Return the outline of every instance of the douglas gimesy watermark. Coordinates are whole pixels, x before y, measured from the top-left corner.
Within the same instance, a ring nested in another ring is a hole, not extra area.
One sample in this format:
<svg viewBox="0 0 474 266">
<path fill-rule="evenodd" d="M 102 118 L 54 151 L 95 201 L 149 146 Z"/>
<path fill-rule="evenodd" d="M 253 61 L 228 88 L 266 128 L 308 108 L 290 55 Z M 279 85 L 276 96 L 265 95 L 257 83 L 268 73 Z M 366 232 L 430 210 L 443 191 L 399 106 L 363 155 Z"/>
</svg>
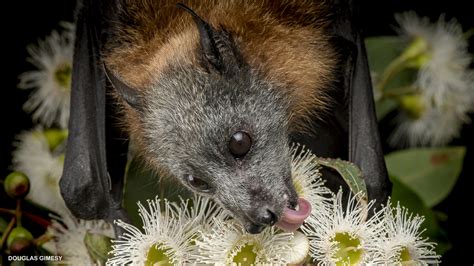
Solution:
<svg viewBox="0 0 474 266">
<path fill-rule="evenodd" d="M 41 256 L 35 255 L 28 256 L 26 255 L 9 255 L 7 259 L 9 260 L 7 261 L 61 261 L 63 257 L 64 256 L 44 255 L 39 255 Z"/>
</svg>

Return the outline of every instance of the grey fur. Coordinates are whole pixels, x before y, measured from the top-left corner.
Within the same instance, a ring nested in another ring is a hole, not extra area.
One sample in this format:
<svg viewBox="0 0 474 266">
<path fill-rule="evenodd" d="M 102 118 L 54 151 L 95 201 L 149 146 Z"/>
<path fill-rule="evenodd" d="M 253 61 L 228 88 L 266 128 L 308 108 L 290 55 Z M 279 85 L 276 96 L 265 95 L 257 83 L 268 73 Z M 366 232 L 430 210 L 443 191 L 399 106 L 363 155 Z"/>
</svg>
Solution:
<svg viewBox="0 0 474 266">
<path fill-rule="evenodd" d="M 191 65 L 182 65 L 177 61 L 156 78 L 153 87 L 146 91 L 144 108 L 141 116 L 147 153 L 153 155 L 153 161 L 165 168 L 192 190 L 183 179 L 185 175 L 191 174 L 208 182 L 214 189 L 208 195 L 218 202 L 248 229 L 256 224 L 255 217 L 260 210 L 270 208 L 279 218 L 285 206 L 295 205 L 297 198 L 291 179 L 290 156 L 288 138 L 288 105 L 281 89 L 260 79 L 256 71 L 244 66 L 231 75 L 223 75 L 205 72 L 199 67 Z M 239 130 L 246 130 L 253 138 L 252 148 L 243 159 L 235 159 L 228 150 L 228 143 L 233 133 Z"/>
</svg>

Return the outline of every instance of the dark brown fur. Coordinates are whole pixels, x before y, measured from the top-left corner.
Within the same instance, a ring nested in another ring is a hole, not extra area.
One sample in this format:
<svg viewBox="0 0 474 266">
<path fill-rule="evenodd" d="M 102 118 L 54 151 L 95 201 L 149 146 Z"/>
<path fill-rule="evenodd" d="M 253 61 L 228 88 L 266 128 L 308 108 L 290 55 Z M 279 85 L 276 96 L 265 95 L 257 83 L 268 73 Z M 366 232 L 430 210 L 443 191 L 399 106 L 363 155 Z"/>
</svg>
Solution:
<svg viewBox="0 0 474 266">
<path fill-rule="evenodd" d="M 330 101 L 326 94 L 332 80 L 336 62 L 335 55 L 326 32 L 328 24 L 328 8 L 323 1 L 287 0 L 239 1 L 196 0 L 184 2 L 210 24 L 216 28 L 222 28 L 229 32 L 237 44 L 246 62 L 253 68 L 257 70 L 269 81 L 279 84 L 287 90 L 292 108 L 290 123 L 292 129 L 303 130 L 307 128 L 308 117 L 326 110 Z M 176 7 L 177 1 L 129 0 L 124 2 L 120 10 L 119 21 L 112 21 L 115 26 L 115 33 L 108 44 L 105 59 L 107 65 L 119 74 L 121 78 L 133 87 L 143 89 L 150 85 L 151 78 L 161 71 L 172 60 L 181 60 L 185 62 L 196 62 L 196 53 L 199 42 L 198 30 L 189 14 Z M 139 120 L 131 108 L 126 107 L 128 126 L 132 133 L 140 139 L 140 126 L 134 122 Z"/>
</svg>

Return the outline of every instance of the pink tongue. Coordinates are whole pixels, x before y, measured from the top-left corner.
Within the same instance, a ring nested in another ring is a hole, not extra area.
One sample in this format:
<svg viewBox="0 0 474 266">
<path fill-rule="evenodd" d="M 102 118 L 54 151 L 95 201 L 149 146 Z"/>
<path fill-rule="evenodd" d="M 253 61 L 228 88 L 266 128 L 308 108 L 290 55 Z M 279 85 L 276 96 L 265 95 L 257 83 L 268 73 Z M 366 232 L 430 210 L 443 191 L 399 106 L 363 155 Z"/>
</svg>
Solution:
<svg viewBox="0 0 474 266">
<path fill-rule="evenodd" d="M 285 231 L 292 232 L 297 230 L 303 223 L 306 218 L 310 215 L 312 207 L 310 203 L 306 200 L 302 198 L 298 198 L 298 210 L 293 210 L 286 207 L 284 211 L 282 217 L 279 222 L 276 223 L 276 226 Z"/>
</svg>

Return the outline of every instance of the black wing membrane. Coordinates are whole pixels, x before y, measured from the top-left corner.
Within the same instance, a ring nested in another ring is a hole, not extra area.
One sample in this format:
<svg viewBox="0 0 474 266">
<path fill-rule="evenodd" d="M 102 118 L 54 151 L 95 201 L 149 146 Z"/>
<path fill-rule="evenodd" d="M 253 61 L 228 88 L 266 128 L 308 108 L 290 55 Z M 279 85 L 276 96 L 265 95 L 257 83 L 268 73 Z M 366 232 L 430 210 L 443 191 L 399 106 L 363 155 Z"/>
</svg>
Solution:
<svg viewBox="0 0 474 266">
<path fill-rule="evenodd" d="M 68 142 L 63 173 L 60 182 L 61 193 L 67 206 L 74 215 L 83 219 L 105 219 L 110 221 L 117 219 L 128 220 L 124 211 L 121 207 L 124 170 L 126 165 L 127 145 L 120 138 L 119 132 L 107 116 L 113 116 L 113 106 L 108 102 L 106 80 L 100 57 L 102 33 L 105 32 L 103 18 L 109 10 L 109 2 L 94 0 L 86 0 L 79 3 L 76 16 L 76 37 L 73 64 L 71 104 Z M 107 165 L 113 166 L 108 170 Z"/>
<path fill-rule="evenodd" d="M 346 78 L 345 82 L 345 99 L 348 110 L 348 158 L 361 168 L 367 186 L 369 199 L 376 199 L 377 205 L 384 204 L 391 190 L 391 184 L 388 178 L 378 128 L 373 97 L 372 85 L 367 56 L 358 16 L 359 12 L 356 0 L 351 0 L 347 1 L 341 0 L 336 2 L 336 6 L 339 6 L 334 27 L 334 34 L 347 41 L 349 50 L 345 74 Z"/>
</svg>

